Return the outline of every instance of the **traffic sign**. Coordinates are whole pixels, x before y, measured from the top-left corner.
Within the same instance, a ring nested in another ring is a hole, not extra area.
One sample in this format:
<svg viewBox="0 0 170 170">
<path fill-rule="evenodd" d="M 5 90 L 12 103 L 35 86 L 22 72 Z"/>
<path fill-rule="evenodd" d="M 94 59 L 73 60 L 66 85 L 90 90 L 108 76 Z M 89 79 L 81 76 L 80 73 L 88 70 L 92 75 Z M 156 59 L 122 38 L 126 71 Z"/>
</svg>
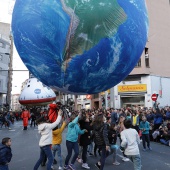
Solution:
<svg viewBox="0 0 170 170">
<path fill-rule="evenodd" d="M 151 99 L 154 101 L 158 100 L 157 99 L 157 94 L 153 93 L 155 94 L 152 94 Z"/>
</svg>

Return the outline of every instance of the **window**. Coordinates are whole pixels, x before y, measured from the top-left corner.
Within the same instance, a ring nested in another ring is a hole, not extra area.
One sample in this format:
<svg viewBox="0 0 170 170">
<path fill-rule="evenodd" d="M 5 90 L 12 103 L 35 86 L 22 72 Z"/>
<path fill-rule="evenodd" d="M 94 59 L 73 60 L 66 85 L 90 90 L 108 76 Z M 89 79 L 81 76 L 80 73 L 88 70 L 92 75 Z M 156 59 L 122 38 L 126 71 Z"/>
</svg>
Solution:
<svg viewBox="0 0 170 170">
<path fill-rule="evenodd" d="M 136 67 L 141 67 L 141 57 L 136 65 Z"/>
<path fill-rule="evenodd" d="M 99 94 L 95 94 L 93 95 L 94 99 L 99 98 Z"/>
<path fill-rule="evenodd" d="M 147 48 L 145 48 L 145 65 L 146 67 L 150 67 L 149 64 L 149 49 Z"/>
</svg>

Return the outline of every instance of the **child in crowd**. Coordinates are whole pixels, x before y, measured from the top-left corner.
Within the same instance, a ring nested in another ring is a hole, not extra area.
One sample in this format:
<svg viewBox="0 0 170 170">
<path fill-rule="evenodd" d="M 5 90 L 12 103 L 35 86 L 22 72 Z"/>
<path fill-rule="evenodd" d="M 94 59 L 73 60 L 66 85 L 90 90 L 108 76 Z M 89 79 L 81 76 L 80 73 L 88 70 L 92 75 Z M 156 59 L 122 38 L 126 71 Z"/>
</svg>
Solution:
<svg viewBox="0 0 170 170">
<path fill-rule="evenodd" d="M 121 143 L 121 147 L 123 147 L 125 151 L 125 155 L 129 158 L 130 158 L 134 165 L 134 170 L 141 170 L 141 161 L 139 149 L 138 144 L 140 144 L 140 139 L 138 134 L 136 130 L 131 128 L 132 127 L 132 123 L 131 120 L 127 119 L 129 120 L 125 120 L 124 123 L 125 128 L 121 133 L 121 138 L 122 142 Z"/>
<path fill-rule="evenodd" d="M 146 151 L 146 144 L 147 142 L 147 146 L 149 150 L 152 150 L 150 146 L 150 139 L 149 132 L 150 126 L 148 121 L 146 121 L 146 116 L 142 116 L 142 122 L 141 120 L 139 128 L 142 132 L 142 137 L 143 147 L 143 151 Z"/>
<path fill-rule="evenodd" d="M 115 124 L 111 124 L 109 128 L 108 135 L 109 142 L 111 151 L 112 154 L 113 152 L 113 165 L 120 165 L 120 164 L 117 160 L 117 151 L 119 147 L 118 146 L 117 144 L 116 146 L 117 138 L 117 131 L 116 133 L 117 128 Z"/>
<path fill-rule="evenodd" d="M 59 159 L 59 168 L 57 169 L 62 170 L 62 163 L 61 148 L 62 136 L 62 132 L 63 132 L 67 124 L 65 120 L 62 124 L 61 128 L 58 128 L 58 125 L 55 129 L 54 127 L 52 134 L 53 133 L 52 148 L 54 159 L 55 157 L 56 153 L 56 151 Z M 55 159 L 54 160 L 54 164 L 57 163 Z"/>
<path fill-rule="evenodd" d="M 12 156 L 11 147 L 11 139 L 8 137 L 2 139 L 2 143 L 0 145 L 0 170 L 9 170 L 8 165 L 11 160 Z"/>
<path fill-rule="evenodd" d="M 75 168 L 74 164 L 78 156 L 79 152 L 78 140 L 78 136 L 85 133 L 86 132 L 88 131 L 86 130 L 81 130 L 78 124 L 78 121 L 81 114 L 80 114 L 76 117 L 73 113 L 70 118 L 70 123 L 68 125 L 68 129 L 66 137 L 66 145 L 68 154 L 67 155 L 65 160 L 65 164 L 64 169 L 69 170 L 67 169 L 75 170 Z M 74 155 L 71 161 L 71 163 L 69 166 L 69 161 L 72 155 L 72 150 L 74 150 Z"/>
<path fill-rule="evenodd" d="M 47 170 L 51 170 L 51 169 L 53 162 L 54 159 L 53 156 L 51 149 L 52 139 L 52 129 L 53 129 L 60 123 L 62 116 L 62 112 L 63 111 L 59 110 L 57 120 L 52 123 L 47 123 L 47 120 L 43 117 L 41 117 L 36 121 L 38 125 L 38 130 L 41 136 L 39 143 L 40 149 L 40 157 L 36 164 L 35 163 L 34 170 L 38 170 L 39 167 L 43 160 L 44 160 L 45 156 L 47 156 L 48 160 L 47 166 Z"/>
</svg>

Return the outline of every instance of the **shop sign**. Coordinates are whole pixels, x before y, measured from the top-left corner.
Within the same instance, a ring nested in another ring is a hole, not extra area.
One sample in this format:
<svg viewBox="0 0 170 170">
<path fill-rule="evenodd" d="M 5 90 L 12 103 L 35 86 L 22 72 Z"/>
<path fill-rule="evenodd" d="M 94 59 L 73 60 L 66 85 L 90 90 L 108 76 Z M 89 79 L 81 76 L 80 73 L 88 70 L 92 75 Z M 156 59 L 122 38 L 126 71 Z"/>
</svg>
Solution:
<svg viewBox="0 0 170 170">
<path fill-rule="evenodd" d="M 146 92 L 147 90 L 147 85 L 145 84 L 142 84 L 138 85 L 122 85 L 118 86 L 118 92 Z"/>
<path fill-rule="evenodd" d="M 101 92 L 100 95 L 105 95 L 105 91 L 103 92 Z M 110 89 L 106 91 L 108 92 L 108 95 L 110 93 Z"/>
</svg>

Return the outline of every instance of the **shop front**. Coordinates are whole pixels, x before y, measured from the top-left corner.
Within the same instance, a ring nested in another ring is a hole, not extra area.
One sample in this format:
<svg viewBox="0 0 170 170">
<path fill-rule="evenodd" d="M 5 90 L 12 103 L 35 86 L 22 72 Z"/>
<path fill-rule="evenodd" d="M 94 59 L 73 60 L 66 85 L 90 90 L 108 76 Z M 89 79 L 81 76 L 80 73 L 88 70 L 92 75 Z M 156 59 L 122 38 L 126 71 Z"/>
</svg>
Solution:
<svg viewBox="0 0 170 170">
<path fill-rule="evenodd" d="M 145 84 L 136 84 L 134 85 L 119 85 L 118 88 L 118 95 L 120 95 L 120 106 L 123 107 L 132 107 L 139 106 L 144 107 L 145 105 L 145 95 L 147 92 L 147 85 Z"/>
</svg>

